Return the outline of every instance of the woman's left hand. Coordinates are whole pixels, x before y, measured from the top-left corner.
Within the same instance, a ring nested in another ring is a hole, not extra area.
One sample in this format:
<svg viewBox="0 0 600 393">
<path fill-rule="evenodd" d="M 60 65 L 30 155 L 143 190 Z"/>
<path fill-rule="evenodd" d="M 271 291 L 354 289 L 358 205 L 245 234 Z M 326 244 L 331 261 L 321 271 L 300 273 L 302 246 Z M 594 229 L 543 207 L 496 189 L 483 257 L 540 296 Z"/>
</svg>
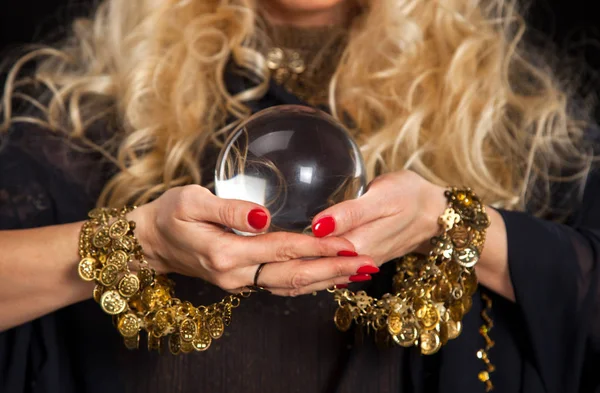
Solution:
<svg viewBox="0 0 600 393">
<path fill-rule="evenodd" d="M 347 239 L 354 245 L 357 254 L 370 256 L 377 266 L 412 252 L 428 253 L 431 247 L 430 239 L 441 233 L 442 229 L 438 223 L 438 219 L 447 206 L 444 188 L 433 184 L 411 171 L 401 171 L 377 177 L 370 185 L 366 193 L 358 199 L 344 201 L 329 208 L 318 214 L 313 221 L 313 233 L 318 237 L 333 235 Z M 500 214 L 494 209 L 488 207 L 487 211 L 492 225 L 487 230 L 485 247 L 476 268 L 478 279 L 481 284 L 511 301 L 515 300 L 514 290 L 509 273 L 506 227 Z M 369 279 L 368 272 L 358 272 L 351 281 L 363 281 Z"/>
<path fill-rule="evenodd" d="M 318 214 L 313 221 L 313 233 L 318 237 L 330 235 L 340 236 L 352 242 L 359 254 L 371 256 L 378 266 L 390 260 L 414 251 L 427 252 L 430 238 L 439 233 L 441 229 L 438 223 L 438 218 L 443 212 L 447 204 L 444 194 L 445 188 L 433 184 L 413 172 L 405 170 L 380 176 L 373 181 L 364 195 L 357 199 L 345 201 L 335 205 Z"/>
</svg>

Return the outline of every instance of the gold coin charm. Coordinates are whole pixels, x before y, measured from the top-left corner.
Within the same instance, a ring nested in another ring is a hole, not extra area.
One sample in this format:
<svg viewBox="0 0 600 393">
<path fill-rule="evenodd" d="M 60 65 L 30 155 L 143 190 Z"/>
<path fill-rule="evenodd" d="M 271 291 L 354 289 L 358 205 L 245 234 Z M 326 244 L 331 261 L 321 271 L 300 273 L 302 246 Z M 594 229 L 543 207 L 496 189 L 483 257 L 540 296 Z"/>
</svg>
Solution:
<svg viewBox="0 0 600 393">
<path fill-rule="evenodd" d="M 118 267 L 119 270 L 124 270 L 126 267 L 129 259 L 127 254 L 122 250 L 117 250 L 115 251 L 110 253 L 107 258 L 106 260 L 107 264 L 113 264 Z"/>
<path fill-rule="evenodd" d="M 416 315 L 419 319 L 424 329 L 428 330 L 432 329 L 436 326 L 439 321 L 439 313 L 436 307 L 432 303 L 428 303 L 416 311 Z"/>
<path fill-rule="evenodd" d="M 488 215 L 480 211 L 476 213 L 474 218 L 472 222 L 472 226 L 476 229 L 478 230 L 482 230 L 490 226 L 490 221 Z"/>
<path fill-rule="evenodd" d="M 439 326 L 439 333 L 440 341 L 442 346 L 447 344 L 447 343 L 449 339 L 448 333 L 449 335 L 448 326 L 446 322 L 442 322 Z"/>
<path fill-rule="evenodd" d="M 445 302 L 449 300 L 451 296 L 451 289 L 452 289 L 450 284 L 446 279 L 437 283 L 434 288 L 432 292 L 432 297 L 434 301 L 439 302 Z"/>
<path fill-rule="evenodd" d="M 181 341 L 184 342 L 191 343 L 197 335 L 197 325 L 193 319 L 187 318 L 181 323 L 180 328 Z"/>
<path fill-rule="evenodd" d="M 97 284 L 94 289 L 93 292 L 93 298 L 98 304 L 100 301 L 101 297 L 103 293 L 106 288 L 103 286 L 99 284 Z"/>
<path fill-rule="evenodd" d="M 195 348 L 192 342 L 188 342 L 181 340 L 181 345 L 180 343 L 181 348 L 181 352 L 185 354 L 193 352 L 195 349 Z"/>
<path fill-rule="evenodd" d="M 116 283 L 118 278 L 119 270 L 117 266 L 112 264 L 107 264 L 100 272 L 100 281 L 104 286 L 108 287 L 112 287 Z"/>
<path fill-rule="evenodd" d="M 88 281 L 93 281 L 96 277 L 96 268 L 97 262 L 94 258 L 90 257 L 86 257 L 80 260 L 78 267 L 78 271 L 79 275 L 83 280 Z"/>
<path fill-rule="evenodd" d="M 199 331 L 196 337 L 192 343 L 196 351 L 203 351 L 207 350 L 210 346 L 212 341 L 210 334 L 205 326 L 199 326 Z"/>
<path fill-rule="evenodd" d="M 459 249 L 465 247 L 469 244 L 471 240 L 471 236 L 469 230 L 465 226 L 461 225 L 456 225 L 449 233 L 450 237 L 455 247 Z"/>
<path fill-rule="evenodd" d="M 140 269 L 138 273 L 138 277 L 140 282 L 140 288 L 144 288 L 151 284 L 154 280 L 154 275 L 152 270 L 144 267 Z"/>
<path fill-rule="evenodd" d="M 393 340 L 399 345 L 405 347 L 413 346 L 417 338 L 418 332 L 417 325 L 413 322 L 409 321 L 409 322 L 404 323 L 402 327 L 401 332 L 397 335 L 392 336 Z"/>
<path fill-rule="evenodd" d="M 104 217 L 105 217 L 105 209 L 99 208 L 95 208 L 88 212 L 88 217 L 92 219 L 100 219 Z"/>
<path fill-rule="evenodd" d="M 435 239 L 433 253 L 437 255 L 441 255 L 447 259 L 451 258 L 453 254 L 453 245 L 451 241 L 446 237 L 439 237 Z"/>
<path fill-rule="evenodd" d="M 127 274 L 121 278 L 118 284 L 118 290 L 121 295 L 125 297 L 130 297 L 138 293 L 140 285 L 139 280 L 137 276 L 133 274 Z"/>
<path fill-rule="evenodd" d="M 133 238 L 129 236 L 124 236 L 113 240 L 113 247 L 116 249 L 122 250 L 128 253 L 134 252 L 133 251 L 135 247 L 135 242 Z"/>
<path fill-rule="evenodd" d="M 173 333 L 173 334 L 169 336 L 169 339 L 168 344 L 170 352 L 174 355 L 178 355 L 181 351 L 181 340 L 179 335 L 175 333 Z"/>
<path fill-rule="evenodd" d="M 352 323 L 352 314 L 347 306 L 339 306 L 336 311 L 334 317 L 334 321 L 338 330 L 344 332 L 348 331 Z"/>
<path fill-rule="evenodd" d="M 123 337 L 132 337 L 138 334 L 140 327 L 140 321 L 138 317 L 131 313 L 127 313 L 120 318 L 118 322 L 117 327 L 119 331 Z"/>
<path fill-rule="evenodd" d="M 448 337 L 449 339 L 453 339 L 457 338 L 460 334 L 462 329 L 462 325 L 460 321 L 456 321 L 450 320 L 447 322 L 448 332 Z"/>
<path fill-rule="evenodd" d="M 221 337 L 223 335 L 224 331 L 224 324 L 223 320 L 220 316 L 216 315 L 213 315 L 208 321 L 208 330 L 210 334 L 210 335 L 213 339 L 217 339 Z"/>
<path fill-rule="evenodd" d="M 472 297 L 470 296 L 465 296 L 462 298 L 463 308 L 463 312 L 466 314 L 471 308 L 473 303 L 472 301 Z"/>
<path fill-rule="evenodd" d="M 152 334 L 148 334 L 148 351 L 157 350 L 160 354 L 161 348 L 161 338 L 157 337 Z"/>
<path fill-rule="evenodd" d="M 104 312 L 111 315 L 115 315 L 120 313 L 124 311 L 128 303 L 121 297 L 117 291 L 113 290 L 110 290 L 103 293 L 100 299 L 100 305 Z"/>
<path fill-rule="evenodd" d="M 440 338 L 437 333 L 433 330 L 427 330 L 421 333 L 420 340 L 420 346 L 422 354 L 426 355 L 430 355 L 436 353 L 441 347 L 441 342 Z"/>
<path fill-rule="evenodd" d="M 129 222 L 124 218 L 120 218 L 117 220 L 110 226 L 108 234 L 111 239 L 117 239 L 122 237 L 126 235 L 130 228 Z"/>
<path fill-rule="evenodd" d="M 152 309 L 159 307 L 166 304 L 170 300 L 170 296 L 168 292 L 164 287 L 158 285 L 154 287 L 146 287 L 142 292 L 141 299 L 143 303 L 147 308 Z"/>
<path fill-rule="evenodd" d="M 225 326 L 229 326 L 232 320 L 232 317 L 231 306 L 227 305 L 225 308 L 225 310 L 223 312 L 223 322 Z"/>
<path fill-rule="evenodd" d="M 109 245 L 111 241 L 111 239 L 109 236 L 108 229 L 105 227 L 101 227 L 95 234 L 92 241 L 93 246 L 101 249 Z"/>
<path fill-rule="evenodd" d="M 463 285 L 465 293 L 465 295 L 470 297 L 476 292 L 478 284 L 478 281 L 476 275 L 474 271 L 472 271 L 472 272 L 464 277 L 463 281 Z"/>
<path fill-rule="evenodd" d="M 400 334 L 402 327 L 402 320 L 401 315 L 397 312 L 392 312 L 388 315 L 387 322 L 387 326 L 389 334 L 393 336 L 396 335 Z"/>
<path fill-rule="evenodd" d="M 451 320 L 456 321 L 461 321 L 463 317 L 464 313 L 464 310 L 462 301 L 456 301 L 450 306 L 448 311 L 450 315 Z"/>
<path fill-rule="evenodd" d="M 474 266 L 478 262 L 479 258 L 479 252 L 474 248 L 468 247 L 461 250 L 457 250 L 453 255 L 456 262 L 462 266 L 466 268 L 470 268 Z"/>
<path fill-rule="evenodd" d="M 173 317 L 168 311 L 164 309 L 160 309 L 155 313 L 153 320 L 153 326 L 152 333 L 158 337 L 165 335 L 170 329 L 173 324 Z"/>
<path fill-rule="evenodd" d="M 139 341 L 140 337 L 139 333 L 134 336 L 130 337 L 124 337 L 124 343 L 127 349 L 132 350 L 137 350 L 139 347 Z"/>
</svg>

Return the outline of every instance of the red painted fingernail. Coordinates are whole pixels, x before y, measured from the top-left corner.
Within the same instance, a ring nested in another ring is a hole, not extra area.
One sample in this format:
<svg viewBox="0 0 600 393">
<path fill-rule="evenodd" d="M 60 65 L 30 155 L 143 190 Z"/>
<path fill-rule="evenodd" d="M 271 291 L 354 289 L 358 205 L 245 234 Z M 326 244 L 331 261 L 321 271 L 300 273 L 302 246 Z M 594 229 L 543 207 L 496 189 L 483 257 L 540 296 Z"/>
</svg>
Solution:
<svg viewBox="0 0 600 393">
<path fill-rule="evenodd" d="M 323 237 L 331 233 L 335 230 L 335 221 L 333 217 L 329 216 L 320 219 L 313 225 L 312 230 L 313 234 L 317 237 Z"/>
<path fill-rule="evenodd" d="M 346 284 L 336 284 L 335 287 L 339 289 L 349 288 L 348 287 L 348 285 Z"/>
<path fill-rule="evenodd" d="M 265 211 L 261 209 L 257 208 L 252 210 L 251 210 L 248 215 L 248 222 L 253 228 L 258 229 L 262 229 L 266 226 L 268 219 L 268 217 Z"/>
<path fill-rule="evenodd" d="M 356 275 L 350 276 L 349 279 L 352 282 L 360 282 L 367 281 L 371 280 L 371 276 L 367 274 L 358 274 Z"/>
<path fill-rule="evenodd" d="M 366 265 L 361 267 L 357 270 L 357 274 L 372 274 L 377 273 L 381 270 L 378 267 L 369 265 Z"/>
<path fill-rule="evenodd" d="M 337 256 L 349 257 L 353 257 L 358 256 L 358 253 L 357 253 L 353 251 L 347 250 L 342 250 L 337 253 Z"/>
</svg>

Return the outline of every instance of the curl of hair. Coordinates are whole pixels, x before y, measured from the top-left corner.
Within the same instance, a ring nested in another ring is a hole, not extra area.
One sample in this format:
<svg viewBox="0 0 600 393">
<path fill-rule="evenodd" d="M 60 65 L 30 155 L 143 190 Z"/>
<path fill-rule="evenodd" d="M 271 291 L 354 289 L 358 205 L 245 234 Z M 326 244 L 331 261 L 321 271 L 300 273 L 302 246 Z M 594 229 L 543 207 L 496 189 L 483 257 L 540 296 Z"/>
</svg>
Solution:
<svg viewBox="0 0 600 393">
<path fill-rule="evenodd" d="M 569 93 L 544 63 L 532 61 L 521 42 L 525 26 L 513 3 L 497 0 L 381 0 L 370 2 L 351 27 L 349 42 L 329 87 L 329 103 L 333 115 L 341 121 L 347 119 L 364 155 L 369 177 L 405 168 L 413 170 L 436 184 L 470 185 L 492 206 L 521 210 L 533 198 L 548 200 L 550 180 L 563 179 L 554 169 L 568 167 L 569 179 L 585 179 L 592 155 L 581 148 L 587 118 L 576 119 L 569 114 Z M 106 185 L 98 201 L 99 205 L 143 204 L 173 186 L 191 183 L 203 184 L 201 158 L 208 148 L 221 146 L 232 124 L 226 124 L 226 119 L 242 120 L 250 114 L 245 102 L 264 95 L 270 76 L 258 48 L 263 38 L 254 0 L 104 0 L 92 18 L 76 20 L 70 41 L 59 49 L 43 48 L 22 57 L 10 72 L 5 91 L 3 108 L 5 129 L 14 122 L 31 121 L 84 140 L 88 125 L 102 115 L 119 119 L 121 139 L 113 158 L 121 170 Z M 11 101 L 30 82 L 41 83 L 52 93 L 47 102 L 27 97 L 43 114 L 40 119 L 13 116 Z M 233 96 L 228 92 L 222 76 L 229 59 L 258 80 L 256 86 Z M 33 78 L 20 78 L 22 66 L 32 60 L 39 60 Z"/>
</svg>

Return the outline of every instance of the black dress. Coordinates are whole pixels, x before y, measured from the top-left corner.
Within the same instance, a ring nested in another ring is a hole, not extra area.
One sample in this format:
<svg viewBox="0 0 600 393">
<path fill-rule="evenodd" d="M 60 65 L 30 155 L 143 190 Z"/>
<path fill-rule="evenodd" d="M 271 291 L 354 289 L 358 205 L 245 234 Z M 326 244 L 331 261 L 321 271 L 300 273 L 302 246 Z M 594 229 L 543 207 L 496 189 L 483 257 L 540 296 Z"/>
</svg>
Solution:
<svg viewBox="0 0 600 393">
<path fill-rule="evenodd" d="M 209 392 L 279 393 L 380 392 L 384 393 L 457 392 L 485 392 L 484 385 L 476 378 L 483 365 L 475 353 L 485 345 L 478 331 L 481 324 L 481 290 L 493 299 L 492 315 L 495 325 L 491 333 L 496 345 L 489 354 L 497 370 L 491 375 L 497 392 L 555 393 L 592 392 L 597 387 L 600 346 L 599 282 L 600 244 L 600 177 L 593 172 L 589 177 L 584 196 L 577 204 L 568 225 L 541 220 L 525 213 L 501 211 L 507 226 L 509 261 L 517 302 L 512 303 L 482 288 L 475 296 L 472 310 L 465 316 L 463 333 L 434 356 L 421 356 L 415 348 L 377 348 L 372 338 L 357 330 L 340 333 L 331 321 L 335 307 L 330 294 L 285 298 L 259 294 L 247 300 L 234 312 L 233 321 L 223 338 L 214 342 L 208 351 L 180 356 L 126 350 L 109 317 L 91 300 L 70 306 L 0 334 L 0 392 L 4 393 Z M 5 142 L 0 155 L 0 229 L 27 228 L 82 220 L 93 205 L 102 186 L 115 169 L 96 155 L 63 148 L 64 144 L 29 126 L 19 126 Z M 223 291 L 199 279 L 177 276 L 177 296 L 199 305 L 221 300 Z M 274 84 L 263 99 L 251 104 L 255 110 L 275 105 L 300 103 L 297 99 Z M 394 267 L 389 262 L 366 288 L 376 294 L 389 290 Z M 244 82 L 231 77 L 229 84 L 234 89 Z M 564 199 L 563 203 L 575 203 L 576 199 Z M 567 194 L 556 193 L 561 198 L 567 198 Z"/>
</svg>

